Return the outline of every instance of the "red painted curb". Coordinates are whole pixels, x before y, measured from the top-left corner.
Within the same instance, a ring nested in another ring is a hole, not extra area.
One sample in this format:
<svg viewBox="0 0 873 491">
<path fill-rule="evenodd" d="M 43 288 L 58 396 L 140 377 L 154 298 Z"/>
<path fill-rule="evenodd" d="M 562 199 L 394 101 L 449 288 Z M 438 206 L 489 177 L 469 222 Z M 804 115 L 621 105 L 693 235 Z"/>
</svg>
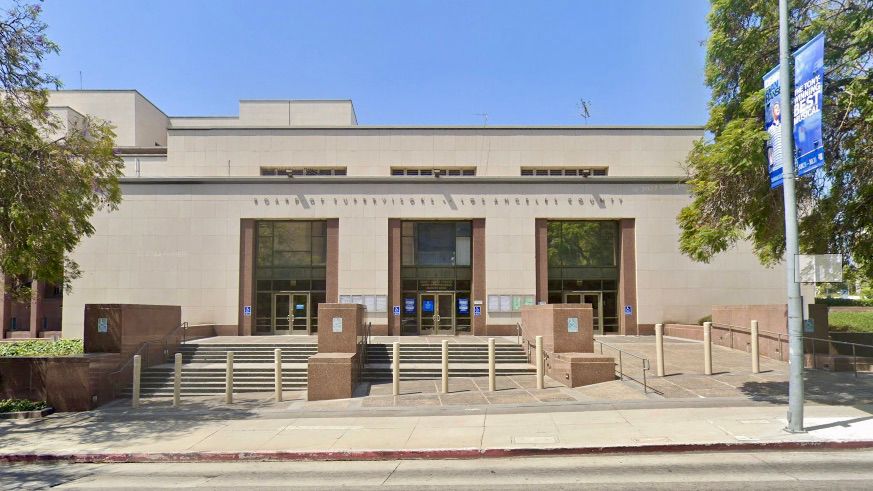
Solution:
<svg viewBox="0 0 873 491">
<path fill-rule="evenodd" d="M 58 462 L 81 463 L 157 463 L 180 462 L 234 462 L 257 461 L 323 461 L 453 459 L 457 460 L 487 458 L 571 455 L 667 453 L 729 451 L 821 450 L 840 450 L 873 448 L 873 440 L 857 441 L 752 442 L 697 444 L 664 444 L 635 446 L 589 447 L 456 449 L 383 450 L 313 451 L 268 451 L 212 452 L 100 453 L 38 453 L 0 454 L 0 462 L 11 463 Z"/>
</svg>

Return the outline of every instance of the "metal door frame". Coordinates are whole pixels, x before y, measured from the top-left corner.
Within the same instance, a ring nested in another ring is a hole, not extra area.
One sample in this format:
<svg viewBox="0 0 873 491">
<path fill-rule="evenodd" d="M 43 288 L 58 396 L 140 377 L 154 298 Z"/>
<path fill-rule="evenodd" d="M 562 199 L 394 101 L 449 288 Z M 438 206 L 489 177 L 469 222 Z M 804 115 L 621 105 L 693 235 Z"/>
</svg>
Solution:
<svg viewBox="0 0 873 491">
<path fill-rule="evenodd" d="M 289 298 L 289 313 L 292 313 L 289 317 L 289 328 L 287 332 L 282 334 L 293 335 L 307 335 L 311 334 L 311 295 L 309 291 L 281 291 L 272 293 L 272 305 L 271 334 L 277 336 L 276 323 L 277 316 L 276 313 L 276 305 L 277 307 L 276 297 L 282 295 L 287 295 Z M 306 333 L 295 334 L 293 327 L 293 296 L 295 295 L 305 295 L 306 299 Z"/>
<path fill-rule="evenodd" d="M 452 310 L 450 335 L 456 335 L 457 317 L 455 309 L 456 292 L 452 291 L 419 291 L 417 297 L 418 319 L 418 331 L 419 335 L 438 335 L 439 331 L 438 326 L 441 319 L 435 319 L 434 322 L 433 334 L 422 334 L 422 317 L 424 313 L 422 306 L 422 296 L 427 295 L 433 295 L 435 298 L 434 310 L 433 317 L 439 317 L 439 295 L 451 295 L 451 308 Z"/>
<path fill-rule="evenodd" d="M 596 295 L 598 299 L 597 310 L 597 318 L 592 320 L 594 320 L 593 333 L 599 335 L 603 335 L 604 331 L 603 310 L 603 291 L 565 291 L 563 294 L 563 302 L 567 304 L 567 295 L 580 295 L 580 297 L 587 295 Z M 579 302 L 583 304 L 587 302 Z M 584 300 L 581 297 L 580 300 Z"/>
</svg>

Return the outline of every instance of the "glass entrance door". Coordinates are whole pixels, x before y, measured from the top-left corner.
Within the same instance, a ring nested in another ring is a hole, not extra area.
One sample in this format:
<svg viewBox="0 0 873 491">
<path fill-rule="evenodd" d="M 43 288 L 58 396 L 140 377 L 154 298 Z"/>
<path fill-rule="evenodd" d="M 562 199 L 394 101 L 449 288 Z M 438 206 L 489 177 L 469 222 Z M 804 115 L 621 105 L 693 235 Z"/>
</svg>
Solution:
<svg viewBox="0 0 873 491">
<path fill-rule="evenodd" d="M 273 297 L 273 303 L 274 307 L 273 316 L 273 334 L 309 334 L 310 330 L 309 301 L 309 293 L 276 293 Z"/>
<path fill-rule="evenodd" d="M 419 335 L 455 335 L 454 293 L 439 293 L 421 293 L 419 296 Z"/>
<path fill-rule="evenodd" d="M 603 335 L 603 315 L 602 292 L 568 292 L 564 294 L 564 303 L 574 303 L 591 304 L 593 312 L 593 333 Z"/>
</svg>

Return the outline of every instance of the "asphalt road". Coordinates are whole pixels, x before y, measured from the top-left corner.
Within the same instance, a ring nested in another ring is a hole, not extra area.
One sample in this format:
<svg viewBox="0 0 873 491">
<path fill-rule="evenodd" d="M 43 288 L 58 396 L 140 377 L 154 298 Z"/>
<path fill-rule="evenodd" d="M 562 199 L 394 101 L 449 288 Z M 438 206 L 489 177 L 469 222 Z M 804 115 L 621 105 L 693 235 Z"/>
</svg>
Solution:
<svg viewBox="0 0 873 491">
<path fill-rule="evenodd" d="M 619 455 L 422 461 L 290 462 L 115 464 L 28 464 L 0 465 L 0 488 L 5 489 L 157 489 L 177 488 L 220 489 L 306 488 L 327 489 L 348 486 L 356 489 L 376 487 L 482 489 L 573 489 L 581 487 L 600 489 L 640 489 L 643 483 L 646 489 L 769 489 L 871 489 L 873 481 L 873 450 L 851 450 L 847 451 L 811 451 L 735 453 L 725 452 L 651 455 Z"/>
</svg>

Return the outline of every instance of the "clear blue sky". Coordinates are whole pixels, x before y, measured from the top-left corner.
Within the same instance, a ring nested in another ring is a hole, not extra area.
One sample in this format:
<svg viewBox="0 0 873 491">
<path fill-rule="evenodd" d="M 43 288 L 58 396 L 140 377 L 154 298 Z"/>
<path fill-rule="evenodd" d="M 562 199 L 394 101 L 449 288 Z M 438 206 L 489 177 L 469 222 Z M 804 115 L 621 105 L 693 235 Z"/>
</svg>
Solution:
<svg viewBox="0 0 873 491">
<path fill-rule="evenodd" d="M 538 1 L 376 0 L 261 1 L 193 0 L 108 1 L 48 0 L 43 4 L 50 37 L 61 45 L 62 53 L 46 62 L 47 70 L 61 77 L 67 88 L 78 88 L 81 69 L 85 89 L 136 88 L 170 115 L 236 115 L 238 99 L 353 99 L 360 124 L 481 124 L 479 113 L 489 113 L 489 124 L 582 124 L 577 107 L 580 97 L 591 101 L 591 124 L 702 124 L 706 121 L 708 92 L 703 82 L 707 0 Z"/>
</svg>

